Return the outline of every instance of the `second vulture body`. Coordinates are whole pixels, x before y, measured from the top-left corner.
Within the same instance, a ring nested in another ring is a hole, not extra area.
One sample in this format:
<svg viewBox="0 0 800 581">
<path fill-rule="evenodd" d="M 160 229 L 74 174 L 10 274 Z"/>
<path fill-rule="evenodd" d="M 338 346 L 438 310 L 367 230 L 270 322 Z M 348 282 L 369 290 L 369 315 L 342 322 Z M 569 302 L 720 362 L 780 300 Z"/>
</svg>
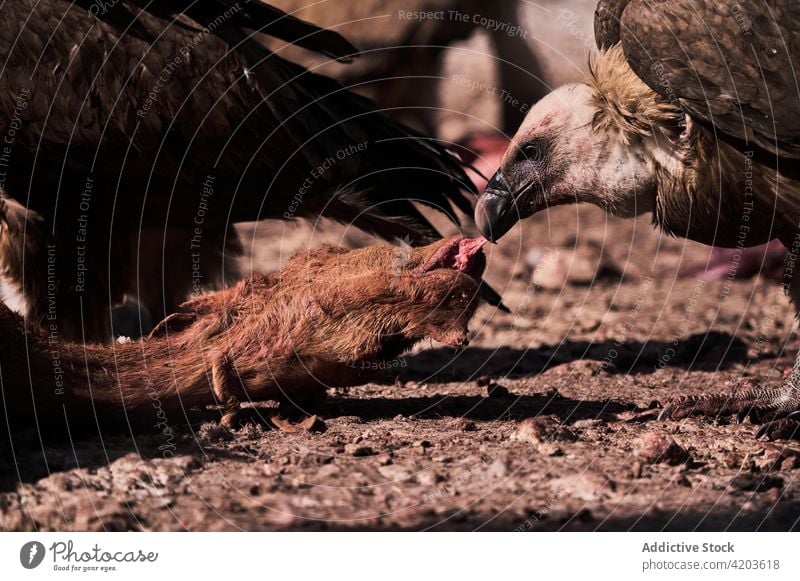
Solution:
<svg viewBox="0 0 800 581">
<path fill-rule="evenodd" d="M 496 241 L 520 219 L 554 205 L 589 202 L 625 218 L 651 212 L 655 224 L 671 234 L 713 245 L 744 248 L 779 238 L 795 258 L 800 246 L 800 91 L 795 74 L 800 58 L 800 5 L 790 0 L 683 0 L 679 2 L 655 2 L 644 0 L 601 0 L 595 15 L 595 34 L 600 53 L 592 59 L 589 82 L 560 87 L 537 104 L 526 117 L 476 207 L 476 221 L 484 236 Z M 768 421 L 761 433 L 785 429 L 785 419 L 800 410 L 800 362 L 782 388 L 743 390 L 733 396 L 707 396 L 670 404 L 662 415 L 680 417 L 691 414 L 755 414 Z M 800 278 L 788 269 L 784 284 L 796 306 L 800 306 Z"/>
</svg>

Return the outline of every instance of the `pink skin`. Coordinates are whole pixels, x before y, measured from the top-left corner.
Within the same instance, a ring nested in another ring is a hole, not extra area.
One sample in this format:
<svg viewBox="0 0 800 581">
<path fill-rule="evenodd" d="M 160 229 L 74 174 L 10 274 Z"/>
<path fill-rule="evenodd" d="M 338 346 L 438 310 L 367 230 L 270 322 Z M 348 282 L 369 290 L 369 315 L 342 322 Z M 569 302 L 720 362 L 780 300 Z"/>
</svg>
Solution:
<svg viewBox="0 0 800 581">
<path fill-rule="evenodd" d="M 439 268 L 449 268 L 457 270 L 466 274 L 472 275 L 472 271 L 478 266 L 476 257 L 480 252 L 483 247 L 488 241 L 484 237 L 472 238 L 465 238 L 456 236 L 451 239 L 436 252 L 420 270 L 423 273 Z"/>
<path fill-rule="evenodd" d="M 783 274 L 783 260 L 786 253 L 785 248 L 779 241 L 775 240 L 767 244 L 744 249 L 712 248 L 706 265 L 702 267 L 689 269 L 681 273 L 681 278 L 697 278 L 703 280 L 722 280 L 730 276 L 737 278 L 748 278 L 758 274 L 772 280 L 782 280 Z"/>
</svg>

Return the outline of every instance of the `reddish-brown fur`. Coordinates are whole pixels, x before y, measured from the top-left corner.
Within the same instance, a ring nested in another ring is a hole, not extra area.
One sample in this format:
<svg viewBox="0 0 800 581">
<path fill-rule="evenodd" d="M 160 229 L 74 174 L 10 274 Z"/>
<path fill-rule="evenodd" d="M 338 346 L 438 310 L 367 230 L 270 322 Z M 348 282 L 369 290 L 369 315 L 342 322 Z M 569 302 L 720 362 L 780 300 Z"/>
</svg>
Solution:
<svg viewBox="0 0 800 581">
<path fill-rule="evenodd" d="M 322 393 L 327 386 L 354 386 L 368 381 L 370 364 L 393 358 L 428 336 L 453 346 L 467 343 L 467 325 L 477 305 L 478 281 L 485 261 L 477 246 L 469 261 L 467 273 L 455 269 L 457 262 L 429 269 L 444 246 L 455 242 L 450 238 L 416 250 L 378 246 L 349 251 L 331 246 L 297 254 L 280 272 L 270 276 L 255 275 L 226 290 L 194 298 L 158 325 L 149 338 L 138 341 L 110 345 L 69 343 L 24 325 L 21 318 L 3 305 L 0 309 L 0 372 L 4 412 L 14 428 L 31 427 L 44 431 L 52 424 L 63 425 L 65 417 L 71 427 L 98 423 L 153 423 L 158 413 L 179 417 L 181 409 L 218 403 L 224 407 L 223 423 L 232 423 L 240 401 L 303 400 Z"/>
</svg>

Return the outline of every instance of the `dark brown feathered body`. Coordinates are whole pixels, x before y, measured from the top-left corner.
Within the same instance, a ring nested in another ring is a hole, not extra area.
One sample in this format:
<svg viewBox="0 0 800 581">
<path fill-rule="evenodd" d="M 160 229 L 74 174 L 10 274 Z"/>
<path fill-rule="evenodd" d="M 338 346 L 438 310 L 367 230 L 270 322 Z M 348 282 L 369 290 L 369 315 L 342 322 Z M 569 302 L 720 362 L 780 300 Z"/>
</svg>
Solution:
<svg viewBox="0 0 800 581">
<path fill-rule="evenodd" d="M 618 139 L 630 150 L 646 157 L 651 182 L 638 183 L 640 194 L 652 196 L 652 200 L 641 205 L 652 210 L 654 223 L 671 234 L 718 246 L 739 247 L 754 246 L 779 237 L 790 246 L 800 220 L 800 185 L 797 162 L 789 158 L 778 158 L 752 144 L 748 145 L 733 138 L 724 140 L 704 121 L 689 114 L 677 103 L 671 103 L 652 91 L 627 65 L 621 47 L 615 45 L 592 62 L 592 105 L 597 108 L 593 120 L 595 133 L 609 140 Z"/>
<path fill-rule="evenodd" d="M 258 2 L 237 3 L 218 0 L 151 2 L 128 0 L 106 3 L 18 0 L 3 4 L 0 25 L 0 132 L 9 142 L 3 160 L 2 196 L 22 207 L 23 215 L 0 215 L 0 248 L 26 248 L 25 266 L 11 259 L 21 252 L 2 252 L 6 282 L 24 293 L 29 316 L 37 320 L 46 317 L 48 288 L 53 292 L 62 333 L 72 338 L 109 336 L 108 311 L 126 295 L 137 296 L 157 316 L 168 313 L 198 285 L 207 288 L 222 285 L 234 275 L 238 243 L 231 223 L 269 218 L 330 217 L 383 236 L 425 240 L 437 235 L 408 200 L 412 198 L 450 213 L 452 203 L 467 211 L 470 205 L 460 190 L 471 185 L 457 162 L 437 143 L 426 139 L 375 111 L 372 103 L 345 90 L 332 80 L 312 73 L 268 51 L 250 37 L 253 28 L 332 56 L 344 57 L 356 50 L 340 36 L 301 22 Z M 55 271 L 48 287 L 48 264 Z"/>
<path fill-rule="evenodd" d="M 251 277 L 230 288 L 193 299 L 155 328 L 149 338 L 109 345 L 68 343 L 46 330 L 26 328 L 21 318 L 0 303 L 0 370 L 4 407 L 1 418 L 8 417 L 14 429 L 36 427 L 45 432 L 67 421 L 73 431 L 90 426 L 153 423 L 159 410 L 177 424 L 187 408 L 218 403 L 226 406 L 241 401 L 285 400 L 304 401 L 330 387 L 365 384 L 380 362 L 394 358 L 426 337 L 454 345 L 467 343 L 467 325 L 478 304 L 478 284 L 484 263 L 479 244 L 465 247 L 469 241 L 451 238 L 417 249 L 376 246 L 352 251 L 331 247 L 297 254 L 279 274 Z"/>
</svg>

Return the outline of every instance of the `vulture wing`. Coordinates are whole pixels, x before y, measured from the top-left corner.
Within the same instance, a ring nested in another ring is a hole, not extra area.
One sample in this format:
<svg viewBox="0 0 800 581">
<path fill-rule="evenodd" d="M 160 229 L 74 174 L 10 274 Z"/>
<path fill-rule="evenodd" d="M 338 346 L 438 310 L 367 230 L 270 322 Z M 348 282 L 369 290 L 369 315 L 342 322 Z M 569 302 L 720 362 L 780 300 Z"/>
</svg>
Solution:
<svg viewBox="0 0 800 581">
<path fill-rule="evenodd" d="M 331 217 L 387 238 L 404 237 L 422 241 L 438 235 L 409 200 L 432 206 L 453 217 L 453 206 L 469 213 L 472 207 L 463 190 L 475 189 L 458 161 L 443 145 L 390 119 L 368 100 L 351 93 L 331 79 L 306 70 L 265 49 L 254 32 L 268 34 L 339 59 L 349 59 L 356 50 L 338 34 L 315 27 L 258 1 L 208 0 L 114 0 L 21 0 L 4 6 L 0 34 L 0 57 L 6 65 L 0 77 L 0 133 L 9 119 L 19 119 L 14 138 L 14 166 L 4 185 L 9 195 L 50 220 L 57 214 L 56 201 L 71 208 L 91 175 L 93 183 L 93 212 L 100 198 L 117 201 L 116 211 L 139 217 L 141 227 L 190 226 L 197 216 L 199 193 L 213 180 L 213 216 L 206 216 L 205 225 L 269 218 Z"/>
<path fill-rule="evenodd" d="M 714 127 L 720 137 L 752 144 L 773 154 L 793 158 L 800 158 L 800 87 L 796 68 L 800 63 L 800 4 L 794 0 L 683 0 L 671 2 L 646 0 L 601 0 L 596 13 L 595 28 L 598 46 L 604 49 L 620 40 L 628 62 L 639 77 L 664 98 L 677 102 L 696 120 Z"/>
<path fill-rule="evenodd" d="M 594 32 L 597 45 L 599 49 L 605 50 L 620 42 L 620 21 L 622 13 L 631 0 L 599 0 L 596 6 L 594 21 Z"/>
</svg>

